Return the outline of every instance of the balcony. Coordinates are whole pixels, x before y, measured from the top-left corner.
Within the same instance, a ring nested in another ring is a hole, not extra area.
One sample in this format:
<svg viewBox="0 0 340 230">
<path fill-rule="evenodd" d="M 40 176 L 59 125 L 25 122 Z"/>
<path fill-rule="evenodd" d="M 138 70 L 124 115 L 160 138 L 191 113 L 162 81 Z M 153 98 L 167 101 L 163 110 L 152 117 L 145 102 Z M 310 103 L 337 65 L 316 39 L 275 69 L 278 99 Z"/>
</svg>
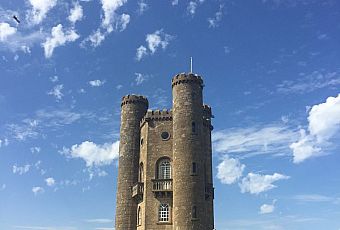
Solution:
<svg viewBox="0 0 340 230">
<path fill-rule="evenodd" d="M 172 195 L 173 187 L 172 179 L 154 179 L 152 180 L 153 184 L 152 191 L 153 191 L 155 196 L 158 197 L 168 197 Z"/>
<path fill-rule="evenodd" d="M 137 182 L 132 188 L 132 197 L 136 199 L 137 200 L 141 200 L 143 199 L 144 187 L 144 183 L 140 182 Z"/>
</svg>

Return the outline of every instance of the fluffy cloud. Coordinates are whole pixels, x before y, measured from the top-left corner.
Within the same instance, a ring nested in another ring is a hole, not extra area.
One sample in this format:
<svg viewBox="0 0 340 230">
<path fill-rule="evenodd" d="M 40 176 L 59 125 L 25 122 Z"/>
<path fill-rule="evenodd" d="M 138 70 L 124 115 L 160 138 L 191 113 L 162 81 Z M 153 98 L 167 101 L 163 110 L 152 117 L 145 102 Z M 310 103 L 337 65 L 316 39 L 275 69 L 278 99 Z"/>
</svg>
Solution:
<svg viewBox="0 0 340 230">
<path fill-rule="evenodd" d="M 44 47 L 45 57 L 49 59 L 52 55 L 55 48 L 61 46 L 65 45 L 68 42 L 72 42 L 78 39 L 79 35 L 72 29 L 68 30 L 64 32 L 63 30 L 63 26 L 60 24 L 56 25 L 58 26 L 53 27 L 51 32 L 51 36 L 47 38 L 45 42 L 41 45 Z"/>
<path fill-rule="evenodd" d="M 90 141 L 84 141 L 84 142 L 78 145 L 73 145 L 70 149 L 66 148 L 62 149 L 62 153 L 72 158 L 79 158 L 83 159 L 86 163 L 86 166 L 90 167 L 93 166 L 98 166 L 110 164 L 113 160 L 118 158 L 119 154 L 119 141 L 117 141 L 111 144 L 107 143 L 106 143 L 102 145 L 98 145 Z"/>
<path fill-rule="evenodd" d="M 85 48 L 88 42 L 92 47 L 96 47 L 100 45 L 105 39 L 107 35 L 114 31 L 120 31 L 120 32 L 125 30 L 130 21 L 130 15 L 122 13 L 121 15 L 117 14 L 117 10 L 125 4 L 128 0 L 101 0 L 102 8 L 104 14 L 102 18 L 101 26 L 81 42 L 81 48 Z"/>
<path fill-rule="evenodd" d="M 242 175 L 245 167 L 245 165 L 241 164 L 239 160 L 237 159 L 230 158 L 227 156 L 225 156 L 223 160 L 217 167 L 218 171 L 217 176 L 218 179 L 220 179 L 221 183 L 226 184 L 232 184 L 238 181 Z"/>
<path fill-rule="evenodd" d="M 54 178 L 50 177 L 48 178 L 46 178 L 45 181 L 48 187 L 49 185 L 50 187 L 55 185 L 55 181 Z"/>
<path fill-rule="evenodd" d="M 63 96 L 64 96 L 62 92 L 61 92 L 63 88 L 63 85 L 61 84 L 59 85 L 57 85 L 52 89 L 48 92 L 46 93 L 49 95 L 51 95 L 55 97 L 57 101 L 61 100 Z"/>
<path fill-rule="evenodd" d="M 258 194 L 272 189 L 276 187 L 278 187 L 272 184 L 279 180 L 288 179 L 291 177 L 277 173 L 272 174 L 274 175 L 264 175 L 252 173 L 248 173 L 248 175 L 242 179 L 241 183 L 239 184 L 242 193 L 248 192 L 252 194 Z"/>
<path fill-rule="evenodd" d="M 205 1 L 203 0 L 197 0 L 195 1 L 190 1 L 188 4 L 187 8 L 187 12 L 192 15 L 194 15 L 196 12 L 197 7 Z M 177 3 L 178 5 L 178 0 Z"/>
<path fill-rule="evenodd" d="M 10 36 L 16 33 L 17 29 L 15 27 L 11 27 L 8 23 L 1 22 L 3 23 L 0 23 L 0 41 L 3 42 Z"/>
<path fill-rule="evenodd" d="M 41 187 L 34 187 L 33 186 L 32 191 L 34 194 L 34 195 L 38 195 L 39 194 L 44 193 L 45 190 Z"/>
<path fill-rule="evenodd" d="M 140 73 L 135 73 L 136 78 L 135 79 L 136 85 L 140 85 L 150 77 L 148 75 L 144 75 Z"/>
<path fill-rule="evenodd" d="M 13 173 L 16 174 L 22 175 L 27 173 L 30 170 L 31 166 L 32 165 L 27 164 L 21 167 L 16 166 L 18 165 L 13 165 L 12 170 Z"/>
<path fill-rule="evenodd" d="M 154 32 L 154 33 L 146 35 L 146 41 L 148 49 L 144 46 L 143 45 L 138 48 L 137 47 L 136 58 L 138 61 L 142 59 L 142 57 L 150 53 L 152 55 L 160 48 L 162 48 L 164 51 L 169 44 L 169 43 L 173 38 L 174 37 L 170 35 L 163 32 L 163 30 L 158 30 Z M 150 52 L 147 51 L 149 50 Z"/>
<path fill-rule="evenodd" d="M 75 2 L 73 7 L 70 11 L 70 16 L 69 14 L 68 19 L 71 23 L 75 24 L 78 21 L 82 20 L 83 16 L 83 9 L 81 5 L 77 2 Z"/>
<path fill-rule="evenodd" d="M 274 200 L 273 204 L 263 204 L 260 208 L 260 214 L 268 214 L 274 212 L 275 208 L 275 204 L 274 206 L 275 201 Z"/>
<path fill-rule="evenodd" d="M 144 0 L 140 0 L 138 3 L 138 12 L 140 15 L 144 13 L 148 8 L 148 6 L 146 2 Z"/>
<path fill-rule="evenodd" d="M 216 12 L 214 17 L 212 18 L 208 18 L 209 27 L 216 28 L 214 27 L 218 27 L 219 23 L 222 19 L 223 14 L 222 9 L 223 11 L 223 5 L 220 5 L 219 10 Z"/>
<path fill-rule="evenodd" d="M 340 127 L 340 94 L 336 97 L 331 97 L 327 98 L 326 102 L 313 106 L 309 112 L 308 120 L 309 122 L 308 129 L 309 133 L 307 135 L 305 130 L 301 130 L 301 137 L 298 141 L 291 144 L 290 147 L 293 151 L 293 159 L 294 163 L 299 163 L 309 158 L 319 156 L 323 154 L 322 151 L 323 149 L 332 144 L 331 141 L 334 137 L 339 135 Z"/>
<path fill-rule="evenodd" d="M 0 191 L 2 191 L 6 189 L 6 184 L 2 184 L 0 187 Z"/>
<path fill-rule="evenodd" d="M 52 8 L 56 6 L 57 0 L 29 0 L 30 4 L 31 4 L 32 8 L 31 12 L 29 14 L 30 18 L 33 23 L 34 24 L 38 24 L 42 22 L 42 21 L 46 16 L 46 15 Z"/>
<path fill-rule="evenodd" d="M 8 146 L 9 144 L 9 140 L 6 138 L 2 140 L 0 138 L 0 147 L 4 146 Z"/>
<path fill-rule="evenodd" d="M 262 154 L 286 155 L 290 154 L 289 144 L 298 139 L 298 133 L 290 128 L 290 127 L 278 124 L 271 124 L 263 127 L 259 126 L 253 126 L 253 127 L 224 130 L 213 132 L 212 140 L 213 142 L 214 151 L 222 153 L 243 153 L 248 155 L 246 156 L 250 156 Z"/>
<path fill-rule="evenodd" d="M 147 48 L 142 45 L 141 46 L 137 48 L 136 56 L 136 60 L 140 61 L 144 56 L 148 54 L 147 49 Z"/>
<path fill-rule="evenodd" d="M 103 85 L 104 83 L 105 85 L 105 81 L 97 80 L 91 80 L 93 81 L 89 81 L 90 86 L 95 87 L 99 87 Z"/>
</svg>

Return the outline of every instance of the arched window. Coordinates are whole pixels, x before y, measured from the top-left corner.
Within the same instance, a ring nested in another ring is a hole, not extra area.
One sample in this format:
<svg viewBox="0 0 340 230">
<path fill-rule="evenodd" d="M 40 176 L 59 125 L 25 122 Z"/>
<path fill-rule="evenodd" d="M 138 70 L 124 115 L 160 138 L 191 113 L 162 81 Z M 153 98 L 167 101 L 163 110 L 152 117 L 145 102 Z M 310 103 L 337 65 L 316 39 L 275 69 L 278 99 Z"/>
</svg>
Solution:
<svg viewBox="0 0 340 230">
<path fill-rule="evenodd" d="M 169 205 L 167 204 L 161 204 L 159 207 L 159 222 L 169 222 Z"/>
<path fill-rule="evenodd" d="M 158 164 L 158 179 L 171 179 L 171 164 L 169 159 L 167 158 L 160 160 Z"/>
<path fill-rule="evenodd" d="M 138 181 L 140 182 L 144 182 L 144 174 L 143 163 L 140 163 L 139 170 L 139 174 Z"/>
<path fill-rule="evenodd" d="M 142 213 L 140 205 L 138 208 L 137 217 L 137 224 L 138 226 L 142 224 Z"/>
</svg>

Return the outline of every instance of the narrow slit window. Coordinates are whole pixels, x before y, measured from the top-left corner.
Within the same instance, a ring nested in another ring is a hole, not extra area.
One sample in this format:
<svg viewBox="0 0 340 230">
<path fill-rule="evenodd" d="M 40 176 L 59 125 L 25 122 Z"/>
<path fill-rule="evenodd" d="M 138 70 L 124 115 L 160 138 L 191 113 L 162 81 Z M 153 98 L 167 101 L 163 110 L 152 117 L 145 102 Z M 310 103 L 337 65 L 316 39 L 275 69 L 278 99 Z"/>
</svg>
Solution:
<svg viewBox="0 0 340 230">
<path fill-rule="evenodd" d="M 196 123 L 194 122 L 192 122 L 192 133 L 196 133 Z"/>
<path fill-rule="evenodd" d="M 192 217 L 193 219 L 197 219 L 197 208 L 198 207 L 194 206 L 192 208 Z"/>
<path fill-rule="evenodd" d="M 192 164 L 192 174 L 197 174 L 197 164 L 198 163 L 194 162 Z"/>
</svg>

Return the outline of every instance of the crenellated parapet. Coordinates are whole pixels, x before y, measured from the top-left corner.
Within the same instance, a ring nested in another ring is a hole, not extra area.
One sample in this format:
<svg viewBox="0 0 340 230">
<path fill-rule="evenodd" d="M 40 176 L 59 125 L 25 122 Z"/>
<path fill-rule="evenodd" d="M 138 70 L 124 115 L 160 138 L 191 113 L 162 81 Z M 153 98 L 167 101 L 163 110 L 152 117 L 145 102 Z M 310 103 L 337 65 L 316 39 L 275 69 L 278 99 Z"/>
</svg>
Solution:
<svg viewBox="0 0 340 230">
<path fill-rule="evenodd" d="M 172 82 L 172 87 L 173 87 L 180 84 L 187 83 L 195 83 L 199 84 L 202 89 L 204 87 L 203 82 L 202 77 L 196 74 L 190 73 L 180 73 L 173 77 Z"/>
<path fill-rule="evenodd" d="M 148 110 L 147 112 L 141 121 L 141 126 L 146 122 L 153 120 L 154 121 L 171 121 L 172 119 L 172 110 L 164 109 L 162 110 Z"/>
<path fill-rule="evenodd" d="M 141 95 L 137 95 L 131 94 L 132 95 L 127 95 L 122 97 L 121 107 L 122 106 L 123 106 L 127 104 L 144 104 L 147 108 L 148 106 L 148 101 L 146 97 Z"/>
</svg>

